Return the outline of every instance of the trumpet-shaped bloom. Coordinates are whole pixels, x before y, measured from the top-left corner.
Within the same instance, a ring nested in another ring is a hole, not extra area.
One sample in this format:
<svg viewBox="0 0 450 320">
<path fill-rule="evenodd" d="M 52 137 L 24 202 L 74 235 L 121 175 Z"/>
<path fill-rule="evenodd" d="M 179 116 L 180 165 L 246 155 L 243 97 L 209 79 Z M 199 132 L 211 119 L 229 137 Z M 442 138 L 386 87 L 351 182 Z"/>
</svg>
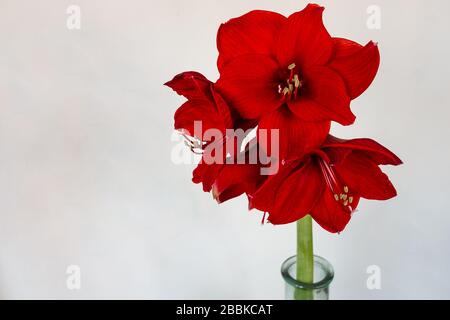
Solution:
<svg viewBox="0 0 450 320">
<path fill-rule="evenodd" d="M 202 154 L 202 159 L 193 172 L 193 183 L 201 183 L 205 192 L 213 192 L 213 197 L 220 203 L 245 193 L 254 192 L 255 188 L 263 178 L 259 172 L 259 165 L 249 164 L 227 163 L 227 142 L 237 140 L 233 137 L 227 136 L 227 130 L 237 127 L 243 129 L 252 128 L 254 121 L 244 121 L 232 116 L 233 111 L 222 97 L 215 89 L 214 84 L 201 74 L 196 72 L 186 72 L 173 77 L 175 78 L 165 84 L 181 95 L 188 99 L 174 114 L 175 129 L 184 135 L 187 144 L 193 152 Z M 221 133 L 208 142 L 204 140 L 208 130 Z M 231 144 L 235 158 L 239 157 L 238 144 Z M 210 153 L 219 153 L 218 158 Z M 210 152 L 204 153 L 208 150 L 208 146 L 212 147 Z M 243 156 L 248 152 L 246 149 Z"/>
<path fill-rule="evenodd" d="M 380 170 L 379 165 L 398 165 L 402 163 L 400 159 L 390 151 L 373 140 L 367 139 L 341 140 L 330 135 L 321 147 L 300 159 L 288 162 L 282 167 L 277 175 L 269 177 L 255 193 L 250 196 L 250 207 L 269 213 L 269 221 L 273 224 L 287 224 L 298 220 L 309 214 L 325 229 L 334 233 L 342 231 L 349 221 L 361 198 L 377 200 L 386 200 L 396 196 L 396 190 L 386 175 Z"/>
<path fill-rule="evenodd" d="M 374 79 L 379 65 L 379 52 L 376 44 L 370 42 L 364 47 L 350 40 L 331 37 L 321 21 L 324 8 L 310 3 L 306 8 L 291 15 L 287 18 L 277 13 L 266 11 L 253 11 L 231 20 L 220 27 L 217 39 L 219 54 L 218 65 L 221 76 L 218 82 L 219 89 L 244 118 L 259 118 L 284 105 L 288 107 L 299 118 L 308 121 L 336 121 L 344 125 L 352 124 L 355 118 L 350 109 L 350 101 L 364 92 Z"/>
</svg>

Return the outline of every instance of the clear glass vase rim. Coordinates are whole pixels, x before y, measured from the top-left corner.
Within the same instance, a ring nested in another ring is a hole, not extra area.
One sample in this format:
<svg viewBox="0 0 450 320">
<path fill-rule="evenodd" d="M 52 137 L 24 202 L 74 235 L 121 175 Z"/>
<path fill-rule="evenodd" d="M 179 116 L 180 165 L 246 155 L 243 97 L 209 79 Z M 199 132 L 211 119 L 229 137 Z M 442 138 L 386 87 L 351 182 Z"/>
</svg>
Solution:
<svg viewBox="0 0 450 320">
<path fill-rule="evenodd" d="M 281 273 L 285 281 L 291 285 L 297 288 L 310 289 L 319 289 L 328 287 L 332 281 L 334 277 L 334 270 L 331 264 L 325 259 L 319 256 L 314 255 L 314 262 L 319 264 L 323 267 L 325 274 L 324 278 L 317 282 L 313 283 L 307 283 L 301 282 L 292 277 L 289 273 L 289 269 L 290 269 L 292 265 L 296 263 L 296 254 L 283 262 L 281 269 Z"/>
</svg>

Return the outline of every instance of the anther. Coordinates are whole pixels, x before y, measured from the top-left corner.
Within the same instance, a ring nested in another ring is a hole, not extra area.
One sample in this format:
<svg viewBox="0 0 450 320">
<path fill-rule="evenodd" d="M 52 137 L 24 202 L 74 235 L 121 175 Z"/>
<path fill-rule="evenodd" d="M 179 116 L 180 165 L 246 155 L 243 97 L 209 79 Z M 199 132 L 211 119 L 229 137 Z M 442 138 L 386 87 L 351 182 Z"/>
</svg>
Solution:
<svg viewBox="0 0 450 320">
<path fill-rule="evenodd" d="M 299 88 L 300 86 L 300 81 L 298 75 L 296 75 L 298 74 L 294 75 L 294 80 L 295 88 Z"/>
<path fill-rule="evenodd" d="M 290 71 L 289 77 L 286 80 L 286 84 L 285 86 L 281 85 L 278 86 L 278 92 L 279 94 L 283 94 L 286 98 L 287 99 L 291 99 L 292 96 L 295 100 L 297 97 L 299 88 L 301 88 L 303 83 L 302 82 L 299 77 L 297 73 L 295 73 L 296 67 L 296 65 L 297 64 L 293 63 L 288 66 L 288 70 Z"/>
</svg>

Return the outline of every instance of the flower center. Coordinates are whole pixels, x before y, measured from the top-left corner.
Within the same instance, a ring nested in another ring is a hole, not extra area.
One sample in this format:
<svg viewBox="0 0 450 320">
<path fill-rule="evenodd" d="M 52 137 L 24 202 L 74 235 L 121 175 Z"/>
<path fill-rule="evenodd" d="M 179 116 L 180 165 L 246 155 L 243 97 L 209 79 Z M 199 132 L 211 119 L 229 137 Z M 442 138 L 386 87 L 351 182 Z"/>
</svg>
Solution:
<svg viewBox="0 0 450 320">
<path fill-rule="evenodd" d="M 299 90 L 303 85 L 303 81 L 300 79 L 297 68 L 295 63 L 292 63 L 292 64 L 288 66 L 289 73 L 289 77 L 287 78 L 285 83 L 279 84 L 278 89 L 278 93 L 284 96 L 284 97 L 286 101 L 292 99 L 292 98 L 296 99 L 298 95 L 299 91 Z"/>
<path fill-rule="evenodd" d="M 319 156 L 318 161 L 324 178 L 328 187 L 333 194 L 335 201 L 340 203 L 343 207 L 346 212 L 351 213 L 355 210 L 354 203 L 354 195 L 350 192 L 349 187 L 341 182 L 335 172 L 332 165 L 331 165 Z"/>
</svg>

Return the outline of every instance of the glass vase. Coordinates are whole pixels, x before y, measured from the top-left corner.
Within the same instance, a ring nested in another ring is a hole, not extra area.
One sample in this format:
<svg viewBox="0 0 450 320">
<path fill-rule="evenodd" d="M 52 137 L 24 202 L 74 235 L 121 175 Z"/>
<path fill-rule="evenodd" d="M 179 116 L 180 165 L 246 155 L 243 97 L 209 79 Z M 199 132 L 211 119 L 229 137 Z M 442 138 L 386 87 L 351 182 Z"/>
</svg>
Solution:
<svg viewBox="0 0 450 320">
<path fill-rule="evenodd" d="M 329 300 L 329 288 L 334 276 L 334 271 L 332 265 L 325 259 L 319 256 L 314 256 L 314 283 L 304 283 L 296 280 L 296 256 L 294 256 L 289 258 L 282 264 L 281 271 L 282 276 L 285 282 L 285 300 Z"/>
</svg>

